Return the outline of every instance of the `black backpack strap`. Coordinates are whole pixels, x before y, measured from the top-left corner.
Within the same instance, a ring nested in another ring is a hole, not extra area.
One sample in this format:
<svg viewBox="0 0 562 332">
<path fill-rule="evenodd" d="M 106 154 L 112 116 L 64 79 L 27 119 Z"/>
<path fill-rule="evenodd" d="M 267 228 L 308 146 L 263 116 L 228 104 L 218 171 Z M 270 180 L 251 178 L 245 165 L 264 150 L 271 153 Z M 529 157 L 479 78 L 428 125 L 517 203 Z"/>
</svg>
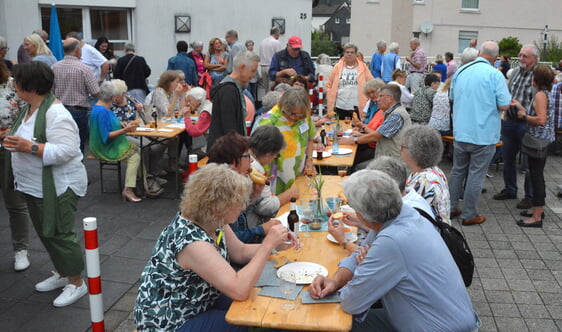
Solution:
<svg viewBox="0 0 562 332">
<path fill-rule="evenodd" d="M 414 209 L 418 211 L 420 215 L 421 215 L 435 226 L 441 230 L 443 226 L 442 227 L 442 222 L 440 217 L 439 216 L 437 221 L 430 215 L 425 211 L 417 207 L 414 207 Z"/>
</svg>

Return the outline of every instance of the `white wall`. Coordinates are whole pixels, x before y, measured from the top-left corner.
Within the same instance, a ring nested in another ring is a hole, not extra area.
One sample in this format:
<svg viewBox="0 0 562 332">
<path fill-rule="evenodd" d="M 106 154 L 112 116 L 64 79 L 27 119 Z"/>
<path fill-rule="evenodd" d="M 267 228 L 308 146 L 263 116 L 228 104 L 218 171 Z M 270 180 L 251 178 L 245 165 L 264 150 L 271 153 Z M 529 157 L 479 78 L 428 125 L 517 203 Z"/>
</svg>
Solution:
<svg viewBox="0 0 562 332">
<path fill-rule="evenodd" d="M 551 33 L 558 37 L 558 41 L 562 43 L 562 21 L 559 16 L 562 11 L 562 1 L 541 0 L 529 1 L 524 0 L 504 1 L 480 1 L 480 11 L 475 13 L 468 13 L 460 10 L 461 0 L 425 0 L 424 5 L 413 5 L 413 0 L 381 0 L 377 2 L 371 2 L 367 0 L 353 1 L 351 17 L 352 23 L 351 27 L 350 40 L 358 45 L 360 50 L 366 54 L 372 54 L 375 50 L 377 41 L 383 39 L 387 41 L 398 41 L 401 47 L 400 54 L 407 55 L 408 49 L 408 41 L 412 36 L 412 31 L 420 31 L 419 27 L 421 22 L 428 20 L 432 22 L 434 26 L 433 32 L 426 36 L 422 33 L 420 37 L 422 46 L 429 56 L 450 51 L 457 55 L 458 47 L 458 31 L 479 31 L 478 44 L 486 40 L 498 40 L 511 36 L 518 37 L 522 45 L 542 38 L 540 34 L 544 28 L 544 24 L 548 24 Z M 409 15 L 411 8 L 413 15 Z"/>
<path fill-rule="evenodd" d="M 290 36 L 298 35 L 302 38 L 304 50 L 310 50 L 311 34 L 312 0 L 286 0 L 281 3 L 270 0 L 238 0 L 234 1 L 218 0 L 168 0 L 164 1 L 144 0 L 102 0 L 113 7 L 137 5 L 132 11 L 132 40 L 136 45 L 138 54 L 144 56 L 152 69 L 151 84 L 155 83 L 160 73 L 166 69 L 168 58 L 176 54 L 175 44 L 179 40 L 185 40 L 190 43 L 195 40 L 203 41 L 207 51 L 209 39 L 216 37 L 224 37 L 226 30 L 237 29 L 241 43 L 249 39 L 254 40 L 257 52 L 262 40 L 269 35 L 272 18 L 285 18 L 286 33 L 279 39 L 284 45 Z M 39 4 L 46 0 L 0 0 L 0 34 L 8 39 L 10 49 L 7 58 L 16 59 L 17 49 L 25 37 L 34 30 L 41 27 Z M 175 33 L 174 16 L 180 14 L 191 15 L 191 33 Z M 99 6 L 98 2 L 82 0 L 63 0 L 65 4 L 82 6 L 88 3 Z M 300 19 L 300 13 L 306 13 L 307 19 Z"/>
</svg>

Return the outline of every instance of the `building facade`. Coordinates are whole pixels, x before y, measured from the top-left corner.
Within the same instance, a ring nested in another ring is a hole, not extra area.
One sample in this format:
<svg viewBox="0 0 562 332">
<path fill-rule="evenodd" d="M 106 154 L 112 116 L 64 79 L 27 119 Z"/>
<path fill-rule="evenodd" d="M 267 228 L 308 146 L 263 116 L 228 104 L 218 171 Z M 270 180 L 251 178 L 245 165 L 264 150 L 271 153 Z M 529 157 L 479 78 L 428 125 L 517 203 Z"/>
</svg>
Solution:
<svg viewBox="0 0 562 332">
<path fill-rule="evenodd" d="M 299 35 L 303 41 L 303 48 L 309 51 L 311 43 L 311 20 L 312 0 L 287 0 L 281 3 L 270 0 L 239 0 L 235 1 L 217 0 L 200 1 L 192 0 L 168 0 L 164 1 L 142 0 L 99 0 L 95 1 L 81 0 L 0 0 L 0 35 L 7 38 L 10 49 L 6 57 L 13 60 L 17 59 L 17 51 L 24 38 L 36 29 L 42 28 L 48 31 L 50 7 L 53 2 L 57 5 L 57 10 L 62 36 L 71 31 L 83 31 L 85 41 L 91 42 L 102 36 L 107 36 L 118 55 L 121 51 L 125 42 L 130 41 L 136 45 L 137 54 L 144 56 L 152 69 L 150 83 L 155 84 L 160 73 L 166 69 L 168 58 L 176 54 L 176 42 L 183 39 L 189 43 L 196 41 L 203 41 L 207 53 L 209 40 L 214 37 L 224 37 L 226 31 L 233 29 L 237 30 L 240 41 L 253 40 L 256 46 L 255 51 L 259 51 L 260 42 L 267 37 L 273 24 L 284 25 L 284 33 L 279 40 L 284 44 L 291 35 Z"/>
<path fill-rule="evenodd" d="M 419 36 L 422 47 L 429 56 L 449 51 L 458 56 L 467 45 L 470 39 L 478 39 L 478 45 L 487 40 L 498 41 L 506 37 L 518 37 L 521 45 L 543 40 L 542 30 L 548 25 L 549 34 L 557 37 L 559 42 L 562 41 L 562 21 L 559 16 L 562 11 L 562 2 L 546 0 L 522 1 L 438 0 L 357 0 L 352 2 L 351 13 L 352 22 L 350 36 L 350 40 L 359 46 L 359 50 L 366 54 L 372 54 L 376 49 L 376 44 L 378 40 L 395 41 L 400 44 L 400 55 L 407 56 L 409 51 L 409 40 L 414 36 Z"/>
</svg>

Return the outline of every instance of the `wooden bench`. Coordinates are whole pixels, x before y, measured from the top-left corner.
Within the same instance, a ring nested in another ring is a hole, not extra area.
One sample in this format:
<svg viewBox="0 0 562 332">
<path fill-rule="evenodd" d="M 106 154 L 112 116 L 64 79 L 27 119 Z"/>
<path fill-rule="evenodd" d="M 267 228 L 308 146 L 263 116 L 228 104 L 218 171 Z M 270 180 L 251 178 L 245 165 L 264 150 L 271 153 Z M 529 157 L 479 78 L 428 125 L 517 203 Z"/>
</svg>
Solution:
<svg viewBox="0 0 562 332">
<path fill-rule="evenodd" d="M 452 136 L 442 136 L 442 139 L 445 144 L 453 144 L 454 140 L 454 137 Z M 498 157 L 496 160 L 496 172 L 499 171 L 500 162 Z M 502 147 L 503 145 L 503 141 L 501 140 L 496 143 L 496 148 Z"/>
</svg>

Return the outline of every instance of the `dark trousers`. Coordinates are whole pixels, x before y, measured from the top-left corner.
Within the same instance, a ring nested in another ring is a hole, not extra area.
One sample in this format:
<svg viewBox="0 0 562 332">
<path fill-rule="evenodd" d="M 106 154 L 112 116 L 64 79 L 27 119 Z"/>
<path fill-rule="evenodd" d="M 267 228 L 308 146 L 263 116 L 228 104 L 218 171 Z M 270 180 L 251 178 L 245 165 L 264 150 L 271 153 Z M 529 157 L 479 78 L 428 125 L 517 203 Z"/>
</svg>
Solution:
<svg viewBox="0 0 562 332">
<path fill-rule="evenodd" d="M 504 121 L 502 125 L 503 155 L 504 166 L 503 173 L 505 188 L 508 192 L 514 195 L 517 195 L 517 162 L 516 158 L 521 146 L 521 142 L 526 130 L 526 126 L 524 122 Z M 527 181 L 525 188 L 525 198 L 532 198 L 533 195 L 531 187 Z"/>
<path fill-rule="evenodd" d="M 89 110 L 80 110 L 68 108 L 68 109 L 71 114 L 77 125 L 79 130 L 80 142 L 80 149 L 83 155 L 84 155 L 85 144 L 87 143 L 89 135 Z"/>
<path fill-rule="evenodd" d="M 531 184 L 533 193 L 533 199 L 532 199 L 534 207 L 541 207 L 545 205 L 545 200 L 546 194 L 545 189 L 544 174 L 544 170 L 546 162 L 546 158 L 542 159 L 536 159 L 528 156 L 528 160 L 530 179 Z"/>
</svg>

